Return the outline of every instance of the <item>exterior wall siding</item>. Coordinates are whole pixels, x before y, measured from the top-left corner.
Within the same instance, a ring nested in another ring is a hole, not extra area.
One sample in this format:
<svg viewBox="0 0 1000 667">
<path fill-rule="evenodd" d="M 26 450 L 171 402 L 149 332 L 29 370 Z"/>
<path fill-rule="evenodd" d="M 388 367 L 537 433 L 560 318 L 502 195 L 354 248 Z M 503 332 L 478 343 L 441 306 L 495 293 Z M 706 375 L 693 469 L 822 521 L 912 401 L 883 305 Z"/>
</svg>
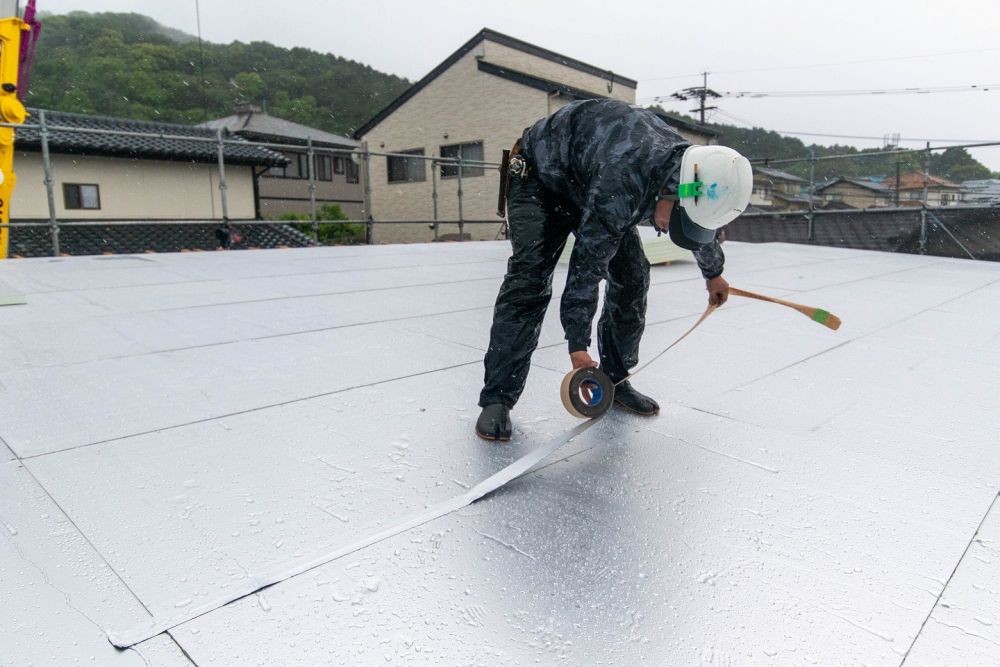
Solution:
<svg viewBox="0 0 1000 667">
<path fill-rule="evenodd" d="M 591 92 L 595 94 L 625 101 L 631 103 L 635 103 L 635 89 L 620 83 L 611 83 L 611 71 L 605 79 L 521 51 L 489 40 L 485 40 L 470 54 L 475 56 L 478 49 L 487 62 L 508 67 L 515 70 Z"/>
<path fill-rule="evenodd" d="M 223 218 L 217 170 L 214 165 L 198 163 L 64 155 L 51 155 L 57 218 L 104 220 L 209 220 Z M 41 154 L 32 152 L 18 152 L 15 158 L 17 183 L 11 202 L 11 218 L 18 220 L 47 220 L 49 216 Z M 228 211 L 231 219 L 253 219 L 255 215 L 252 166 L 227 165 L 226 170 Z M 63 183 L 94 184 L 99 185 L 100 209 L 65 209 Z"/>
<path fill-rule="evenodd" d="M 503 150 L 510 148 L 525 128 L 566 104 L 569 100 L 477 70 L 477 55 L 494 63 L 606 95 L 606 81 L 561 65 L 503 47 L 487 40 L 462 58 L 364 136 L 369 150 L 375 152 L 397 152 L 423 148 L 425 156 L 438 157 L 442 145 L 482 141 L 484 161 L 498 163 Z M 426 181 L 389 184 L 386 157 L 372 156 L 371 164 L 372 214 L 375 220 L 409 220 L 430 221 L 433 217 L 431 164 L 425 165 Z M 482 176 L 463 177 L 463 219 L 497 221 L 490 224 L 465 224 L 466 239 L 493 240 L 501 230 L 502 220 L 495 216 L 500 173 L 496 167 L 486 167 Z M 432 242 L 434 235 L 428 224 L 375 224 L 375 243 Z M 437 171 L 437 207 L 439 220 L 458 219 L 457 178 L 443 179 Z M 439 238 L 457 238 L 457 224 L 440 225 Z M 616 83 L 619 94 L 630 102 L 634 101 L 634 90 Z"/>
<path fill-rule="evenodd" d="M 836 184 L 823 190 L 821 195 L 816 198 L 828 201 L 834 200 L 834 196 L 840 196 L 843 203 L 856 208 L 865 208 L 875 206 L 888 206 L 891 202 L 891 195 L 877 194 L 869 190 L 855 186 L 840 184 Z"/>
<path fill-rule="evenodd" d="M 286 212 L 303 213 L 309 214 L 309 178 L 287 178 L 264 173 L 258 180 L 258 190 L 260 201 L 260 210 L 263 218 L 273 218 Z M 346 173 L 331 173 L 331 180 L 322 180 L 318 178 L 314 181 L 317 207 L 327 204 L 338 204 L 344 212 L 353 217 L 361 217 L 363 213 L 364 183 L 359 172 L 359 183 L 348 183 Z M 325 155 L 345 160 L 351 160 L 349 153 L 339 153 L 333 154 L 317 151 L 316 156 Z M 296 161 L 299 154 L 307 154 L 305 150 L 299 152 L 283 151 L 286 156 Z M 334 167 L 331 160 L 330 169 Z"/>
</svg>

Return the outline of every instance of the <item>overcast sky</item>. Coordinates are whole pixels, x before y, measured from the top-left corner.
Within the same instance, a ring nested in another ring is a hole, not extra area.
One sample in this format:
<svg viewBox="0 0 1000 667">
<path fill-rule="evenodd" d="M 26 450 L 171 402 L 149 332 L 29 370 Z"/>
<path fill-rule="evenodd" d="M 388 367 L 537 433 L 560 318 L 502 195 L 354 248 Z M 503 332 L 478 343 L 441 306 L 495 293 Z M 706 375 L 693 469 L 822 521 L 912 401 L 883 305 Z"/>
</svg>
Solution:
<svg viewBox="0 0 1000 667">
<path fill-rule="evenodd" d="M 419 79 L 484 26 L 638 80 L 639 103 L 701 83 L 700 71 L 709 70 L 709 87 L 719 91 L 810 91 L 997 86 L 988 91 L 802 98 L 798 97 L 720 98 L 717 121 L 765 127 L 777 131 L 880 137 L 894 133 L 939 145 L 949 139 L 983 141 L 1000 139 L 1000 2 L 985 0 L 934 2 L 879 0 L 830 2 L 719 0 L 703 3 L 680 3 L 661 0 L 576 1 L 384 0 L 320 1 L 200 0 L 202 37 L 213 42 L 265 40 L 286 47 L 299 46 L 343 56 L 413 80 Z M 37 0 L 38 9 L 61 14 L 71 10 L 137 12 L 192 34 L 197 32 L 195 0 Z M 881 140 L 800 136 L 807 143 L 881 146 Z M 973 150 L 974 155 L 993 170 L 1000 171 L 1000 147 Z M 684 112 L 693 106 L 675 102 L 663 106 Z"/>
</svg>

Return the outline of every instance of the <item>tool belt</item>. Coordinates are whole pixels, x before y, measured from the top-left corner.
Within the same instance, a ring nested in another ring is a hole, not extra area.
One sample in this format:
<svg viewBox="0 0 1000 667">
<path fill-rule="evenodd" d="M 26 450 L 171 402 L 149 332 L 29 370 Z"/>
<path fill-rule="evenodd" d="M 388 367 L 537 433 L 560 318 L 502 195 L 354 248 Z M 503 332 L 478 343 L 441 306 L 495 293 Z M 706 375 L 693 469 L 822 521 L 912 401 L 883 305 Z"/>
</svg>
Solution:
<svg viewBox="0 0 1000 667">
<path fill-rule="evenodd" d="M 504 150 L 500 167 L 500 182 L 499 186 L 497 215 L 502 218 L 506 217 L 507 202 L 511 175 L 522 176 L 527 172 L 527 163 L 522 154 L 522 141 L 518 138 L 511 150 Z"/>
</svg>

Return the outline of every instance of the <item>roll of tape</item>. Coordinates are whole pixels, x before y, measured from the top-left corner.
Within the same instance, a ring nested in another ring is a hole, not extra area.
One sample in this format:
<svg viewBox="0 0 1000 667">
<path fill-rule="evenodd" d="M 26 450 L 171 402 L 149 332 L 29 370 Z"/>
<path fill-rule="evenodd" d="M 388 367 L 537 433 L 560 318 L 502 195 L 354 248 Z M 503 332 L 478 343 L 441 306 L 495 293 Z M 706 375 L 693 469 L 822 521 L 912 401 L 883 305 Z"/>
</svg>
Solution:
<svg viewBox="0 0 1000 667">
<path fill-rule="evenodd" d="M 572 371 L 565 376 L 561 386 L 560 392 L 563 405 L 571 415 L 582 418 L 593 418 L 601 416 L 610 408 L 614 401 L 615 385 L 608 376 L 597 368 L 583 368 Z"/>
</svg>

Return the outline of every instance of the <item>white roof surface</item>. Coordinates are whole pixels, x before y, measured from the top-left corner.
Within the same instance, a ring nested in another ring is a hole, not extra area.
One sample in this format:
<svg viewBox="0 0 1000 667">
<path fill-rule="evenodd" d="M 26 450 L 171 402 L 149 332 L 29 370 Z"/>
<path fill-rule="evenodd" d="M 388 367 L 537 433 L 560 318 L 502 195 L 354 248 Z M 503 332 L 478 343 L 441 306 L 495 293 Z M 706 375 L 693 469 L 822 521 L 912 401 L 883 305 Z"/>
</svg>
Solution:
<svg viewBox="0 0 1000 667">
<path fill-rule="evenodd" d="M 189 620 L 125 652 L 113 648 L 105 635 L 184 615 L 319 555 L 333 553 L 451 498 L 581 423 L 562 409 L 557 392 L 568 362 L 554 300 L 508 445 L 486 444 L 472 435 L 488 327 L 510 246 L 500 242 L 22 260 L 0 263 L 0 280 L 28 303 L 0 308 L 0 664 L 202 665 L 293 664 L 737 664 L 996 665 L 1000 660 L 1000 461 L 997 377 L 1000 372 L 1000 264 L 803 246 L 727 244 L 727 277 L 733 285 L 825 308 L 845 321 L 835 333 L 786 308 L 735 298 L 633 382 L 664 406 L 654 419 L 614 411 L 525 476 L 485 498 Z M 642 357 L 648 359 L 688 328 L 704 307 L 704 286 L 692 261 L 654 268 Z"/>
</svg>

